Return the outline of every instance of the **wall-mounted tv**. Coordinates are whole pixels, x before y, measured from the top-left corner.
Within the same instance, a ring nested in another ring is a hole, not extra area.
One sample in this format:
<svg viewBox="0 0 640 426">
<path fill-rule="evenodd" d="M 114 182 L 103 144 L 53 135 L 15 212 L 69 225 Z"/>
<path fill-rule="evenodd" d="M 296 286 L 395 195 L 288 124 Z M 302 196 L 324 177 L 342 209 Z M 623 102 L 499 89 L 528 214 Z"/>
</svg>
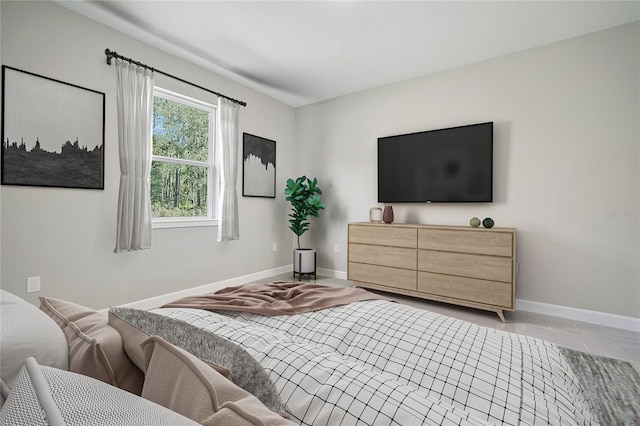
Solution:
<svg viewBox="0 0 640 426">
<path fill-rule="evenodd" d="M 386 203 L 425 203 L 448 202 L 492 202 L 493 170 L 493 121 L 477 124 L 378 138 L 378 201 Z"/>
</svg>

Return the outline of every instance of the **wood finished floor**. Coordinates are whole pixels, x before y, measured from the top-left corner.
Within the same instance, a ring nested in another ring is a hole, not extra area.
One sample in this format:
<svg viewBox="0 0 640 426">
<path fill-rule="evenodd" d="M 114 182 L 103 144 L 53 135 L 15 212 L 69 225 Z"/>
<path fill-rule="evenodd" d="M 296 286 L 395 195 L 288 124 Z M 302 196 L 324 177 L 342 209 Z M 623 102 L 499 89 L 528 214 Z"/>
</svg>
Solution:
<svg viewBox="0 0 640 426">
<path fill-rule="evenodd" d="M 464 320 L 483 326 L 548 340 L 560 346 L 596 355 L 619 359 L 630 362 L 640 374 L 640 333 L 627 330 L 614 328 L 552 316 L 525 311 L 505 312 L 506 323 L 502 323 L 495 313 L 407 297 L 383 293 L 387 296 L 399 302 Z M 316 280 L 303 275 L 301 281 L 322 284 L 345 286 L 352 286 L 351 282 L 341 279 L 318 276 Z M 287 273 L 269 278 L 260 282 L 280 280 L 290 281 L 294 278 L 291 273 Z"/>
</svg>

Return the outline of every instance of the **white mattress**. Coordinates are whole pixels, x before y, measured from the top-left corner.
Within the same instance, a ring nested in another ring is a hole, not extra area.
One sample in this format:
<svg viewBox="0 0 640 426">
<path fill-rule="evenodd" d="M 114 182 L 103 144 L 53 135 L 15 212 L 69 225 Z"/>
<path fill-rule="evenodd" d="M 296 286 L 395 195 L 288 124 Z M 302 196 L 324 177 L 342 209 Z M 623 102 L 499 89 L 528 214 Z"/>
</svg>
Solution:
<svg viewBox="0 0 640 426">
<path fill-rule="evenodd" d="M 254 314 L 183 309 L 159 309 L 154 312 L 184 321 L 230 340 L 246 349 L 266 369 L 292 413 L 301 424 L 316 425 L 352 424 L 373 425 L 414 425 L 469 424 L 522 425 L 598 425 L 580 384 L 556 346 L 546 341 L 487 328 L 405 305 L 386 301 L 366 301 L 299 315 L 270 317 Z"/>
</svg>

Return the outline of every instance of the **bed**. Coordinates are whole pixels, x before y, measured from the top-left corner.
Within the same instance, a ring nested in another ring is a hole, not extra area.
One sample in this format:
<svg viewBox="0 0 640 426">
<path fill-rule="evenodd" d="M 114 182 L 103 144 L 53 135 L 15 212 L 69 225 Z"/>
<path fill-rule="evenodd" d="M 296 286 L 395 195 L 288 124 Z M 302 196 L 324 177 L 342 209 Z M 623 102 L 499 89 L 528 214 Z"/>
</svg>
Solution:
<svg viewBox="0 0 640 426">
<path fill-rule="evenodd" d="M 272 424 L 341 425 L 598 425 L 585 392 L 558 347 L 546 341 L 491 329 L 391 301 L 379 296 L 350 299 L 341 295 L 318 309 L 274 315 L 252 312 L 247 303 L 216 304 L 216 309 L 177 303 L 149 311 L 118 307 L 110 309 L 108 325 L 117 330 L 122 339 L 123 351 L 132 364 L 149 374 L 141 344 L 151 338 L 161 339 L 201 361 L 227 371 L 236 385 L 259 400 L 261 407 L 277 414 Z M 298 290 L 309 285 L 300 283 L 268 283 Z M 235 299 L 227 295 L 223 302 Z"/>
<path fill-rule="evenodd" d="M 482 327 L 421 309 L 377 298 L 291 315 L 270 316 L 248 312 L 237 312 L 223 304 L 216 310 L 171 307 L 154 310 L 144 315 L 159 315 L 226 339 L 245 349 L 268 373 L 295 422 L 306 425 L 361 424 L 399 425 L 474 424 L 515 425 L 575 425 L 597 424 L 584 391 L 557 347 L 543 340 Z M 167 305 L 180 306 L 181 302 Z"/>
</svg>

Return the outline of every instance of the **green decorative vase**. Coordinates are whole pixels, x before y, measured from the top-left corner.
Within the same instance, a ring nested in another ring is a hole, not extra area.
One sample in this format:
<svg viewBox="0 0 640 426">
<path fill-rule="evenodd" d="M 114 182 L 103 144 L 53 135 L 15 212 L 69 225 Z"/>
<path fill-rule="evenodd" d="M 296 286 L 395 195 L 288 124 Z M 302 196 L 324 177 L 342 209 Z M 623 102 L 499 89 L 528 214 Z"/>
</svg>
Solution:
<svg viewBox="0 0 640 426">
<path fill-rule="evenodd" d="M 494 221 L 490 218 L 485 218 L 482 223 L 485 228 L 492 228 L 494 225 Z"/>
<path fill-rule="evenodd" d="M 470 226 L 476 228 L 480 226 L 481 222 L 479 218 L 475 217 L 473 217 L 470 221 Z"/>
</svg>

